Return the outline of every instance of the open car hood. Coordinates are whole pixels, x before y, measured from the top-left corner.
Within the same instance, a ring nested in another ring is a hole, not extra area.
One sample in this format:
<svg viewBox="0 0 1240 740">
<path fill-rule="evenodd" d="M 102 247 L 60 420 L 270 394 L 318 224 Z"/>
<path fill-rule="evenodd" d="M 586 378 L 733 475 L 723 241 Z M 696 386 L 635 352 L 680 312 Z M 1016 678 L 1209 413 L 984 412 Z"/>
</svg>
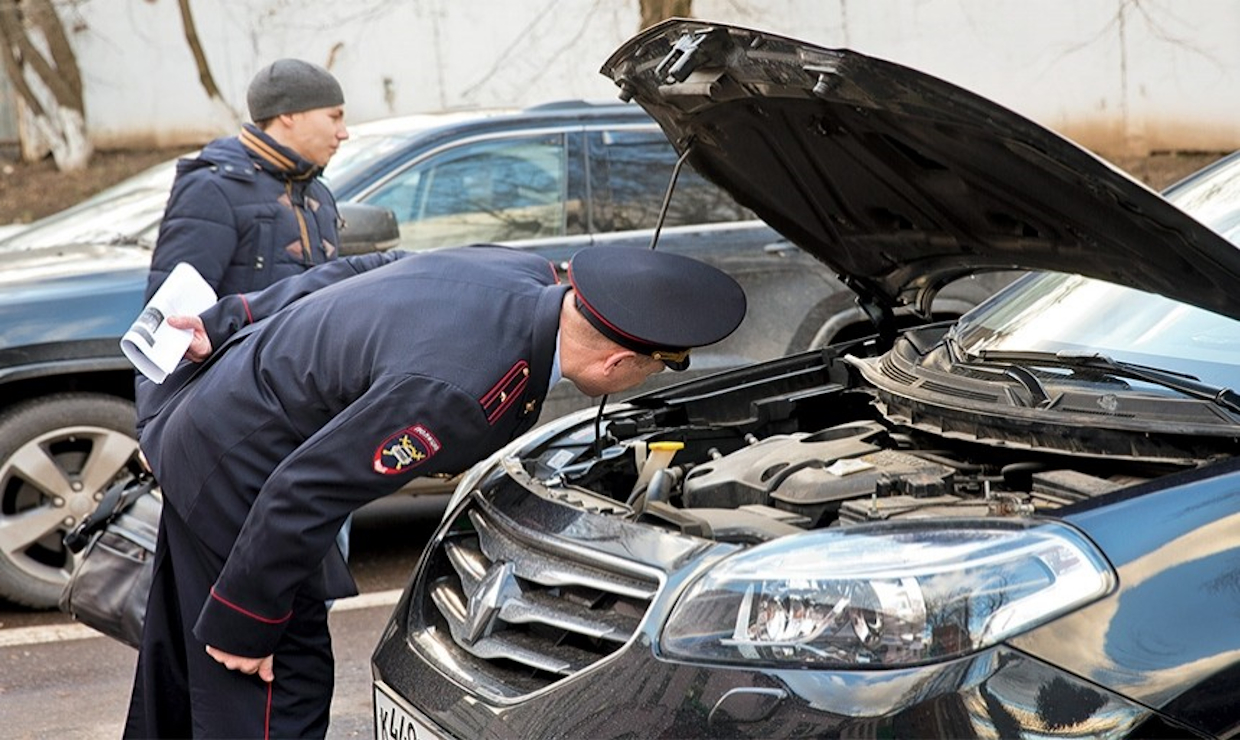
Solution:
<svg viewBox="0 0 1240 740">
<path fill-rule="evenodd" d="M 936 290 L 960 276 L 991 269 L 1029 269 L 1076 273 L 1159 294 L 1240 319 L 1240 250 L 1151 190 L 1075 144 L 982 97 L 915 70 L 847 50 L 821 48 L 784 37 L 713 23 L 674 19 L 652 27 L 619 47 L 600 70 L 657 120 L 670 140 L 699 173 L 721 186 L 785 236 L 833 268 L 870 305 L 914 304 L 926 313 Z"/>
</svg>

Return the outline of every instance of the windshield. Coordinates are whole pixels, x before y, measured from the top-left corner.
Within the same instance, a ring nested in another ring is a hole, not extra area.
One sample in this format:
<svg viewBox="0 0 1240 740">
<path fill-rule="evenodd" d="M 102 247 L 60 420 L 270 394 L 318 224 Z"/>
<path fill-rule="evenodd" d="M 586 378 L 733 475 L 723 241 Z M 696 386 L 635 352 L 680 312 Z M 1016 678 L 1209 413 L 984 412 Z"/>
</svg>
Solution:
<svg viewBox="0 0 1240 740">
<path fill-rule="evenodd" d="M 1167 199 L 1181 209 L 1234 244 L 1240 245 L 1240 156 L 1232 155 L 1167 189 L 1164 194 Z"/>
<path fill-rule="evenodd" d="M 152 248 L 175 173 L 175 160 L 169 160 L 121 182 L 72 207 L 41 219 L 6 239 L 0 240 L 0 253 L 10 253 L 73 245 L 134 244 Z"/>
<path fill-rule="evenodd" d="M 1115 359 L 1187 374 L 1207 383 L 1230 388 L 1240 388 L 1240 322 L 1160 296 L 1074 275 L 1044 273 L 1025 277 L 966 314 L 952 330 L 961 350 L 975 356 L 988 352 L 1072 352 L 1099 353 Z M 1240 157 L 1232 157 L 1170 188 L 1166 194 L 1170 201 L 1235 244 L 1240 242 Z"/>
<path fill-rule="evenodd" d="M 408 141 L 410 135 L 399 133 L 360 135 L 354 134 L 344 141 L 323 172 L 321 177 L 330 188 L 351 180 L 359 173 L 367 170 L 375 163 L 401 147 Z"/>
</svg>

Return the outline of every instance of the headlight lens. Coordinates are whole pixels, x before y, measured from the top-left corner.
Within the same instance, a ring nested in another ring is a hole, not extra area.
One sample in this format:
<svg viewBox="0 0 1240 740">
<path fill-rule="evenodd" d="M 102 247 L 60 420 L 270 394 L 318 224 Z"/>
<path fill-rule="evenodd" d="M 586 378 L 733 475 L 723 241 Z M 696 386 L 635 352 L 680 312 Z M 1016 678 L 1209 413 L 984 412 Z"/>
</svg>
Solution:
<svg viewBox="0 0 1240 740">
<path fill-rule="evenodd" d="M 850 668 L 906 666 L 946 659 L 984 648 L 1103 596 L 1115 586 L 1115 575 L 1095 546 L 1064 523 L 997 520 L 937 520 L 879 524 L 823 530 L 769 542 L 725 559 L 691 585 L 676 605 L 664 629 L 661 646 L 669 656 L 693 660 L 764 665 Z"/>
</svg>

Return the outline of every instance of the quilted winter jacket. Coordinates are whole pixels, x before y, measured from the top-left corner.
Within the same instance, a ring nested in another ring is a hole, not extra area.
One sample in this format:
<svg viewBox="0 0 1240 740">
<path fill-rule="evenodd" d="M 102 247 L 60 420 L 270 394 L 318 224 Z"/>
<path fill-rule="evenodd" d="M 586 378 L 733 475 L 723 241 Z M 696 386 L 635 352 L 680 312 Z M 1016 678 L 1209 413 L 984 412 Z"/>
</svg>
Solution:
<svg viewBox="0 0 1240 740">
<path fill-rule="evenodd" d="M 339 220 L 335 202 L 327 187 L 317 177 L 320 169 L 278 144 L 252 124 L 247 124 L 240 136 L 217 139 L 207 145 L 197 157 L 180 160 L 154 252 L 145 297 L 148 301 L 178 261 L 191 263 L 220 296 L 256 290 L 334 258 L 337 253 Z"/>
</svg>

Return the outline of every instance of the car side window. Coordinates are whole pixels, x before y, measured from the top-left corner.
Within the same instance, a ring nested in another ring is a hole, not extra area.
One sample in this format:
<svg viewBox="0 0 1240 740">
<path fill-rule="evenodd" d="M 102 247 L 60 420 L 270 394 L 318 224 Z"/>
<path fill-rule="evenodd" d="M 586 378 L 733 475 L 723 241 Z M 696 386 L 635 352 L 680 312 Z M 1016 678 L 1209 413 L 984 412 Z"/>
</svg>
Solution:
<svg viewBox="0 0 1240 740">
<path fill-rule="evenodd" d="M 566 232 L 566 200 L 567 166 L 563 134 L 553 134 L 476 142 L 445 151 L 395 176 L 364 200 L 369 204 L 390 208 L 398 217 L 403 249 L 421 250 L 483 242 L 500 242 L 563 236 Z"/>
<path fill-rule="evenodd" d="M 677 157 L 676 153 L 661 132 L 650 130 L 613 130 L 591 133 L 588 144 L 594 232 L 609 232 L 654 228 Z M 664 226 L 677 226 L 756 219 L 752 212 L 736 203 L 731 196 L 707 181 L 686 165 L 680 173 Z"/>
</svg>

